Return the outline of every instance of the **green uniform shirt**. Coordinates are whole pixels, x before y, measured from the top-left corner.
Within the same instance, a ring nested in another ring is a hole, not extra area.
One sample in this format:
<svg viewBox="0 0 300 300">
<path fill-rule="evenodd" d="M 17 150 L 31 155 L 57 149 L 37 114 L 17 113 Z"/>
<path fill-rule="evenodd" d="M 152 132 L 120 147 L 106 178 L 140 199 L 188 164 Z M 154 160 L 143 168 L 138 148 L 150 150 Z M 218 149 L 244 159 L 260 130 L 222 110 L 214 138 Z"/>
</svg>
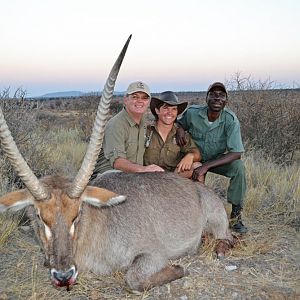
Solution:
<svg viewBox="0 0 300 300">
<path fill-rule="evenodd" d="M 188 143 L 183 147 L 177 146 L 175 137 L 176 133 L 176 129 L 175 124 L 172 129 L 168 135 L 165 142 L 163 140 L 157 130 L 156 125 L 150 125 L 147 127 L 146 148 L 144 158 L 144 165 L 149 165 L 154 164 L 158 165 L 164 169 L 170 171 L 174 171 L 180 161 L 185 155 L 193 149 L 198 149 L 194 142 L 190 137 L 190 135 L 187 135 Z"/>
<path fill-rule="evenodd" d="M 108 170 L 113 169 L 113 165 L 116 159 L 120 157 L 135 163 L 143 165 L 144 146 L 146 130 L 143 118 L 140 124 L 137 124 L 129 115 L 125 109 L 124 109 L 109 120 L 105 128 L 103 144 L 94 172 L 95 173 L 102 173 Z"/>
<path fill-rule="evenodd" d="M 239 121 L 236 116 L 232 111 L 225 107 L 221 113 L 218 119 L 211 123 L 209 123 L 207 113 L 208 109 L 207 105 L 192 105 L 184 113 L 178 121 L 178 124 L 188 131 L 198 147 L 202 156 L 202 162 L 204 162 L 215 159 L 226 152 L 244 152 L 244 149 L 241 136 Z"/>
</svg>

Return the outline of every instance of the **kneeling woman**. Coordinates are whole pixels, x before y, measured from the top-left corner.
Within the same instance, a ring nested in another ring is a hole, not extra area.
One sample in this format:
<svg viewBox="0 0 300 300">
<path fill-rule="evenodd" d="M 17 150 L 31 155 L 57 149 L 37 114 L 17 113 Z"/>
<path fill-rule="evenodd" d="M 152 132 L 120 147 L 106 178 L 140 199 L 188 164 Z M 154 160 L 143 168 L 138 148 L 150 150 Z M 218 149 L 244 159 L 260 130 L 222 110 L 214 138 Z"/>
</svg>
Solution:
<svg viewBox="0 0 300 300">
<path fill-rule="evenodd" d="M 191 178 L 193 170 L 197 167 L 201 165 L 200 161 L 201 155 L 197 147 L 191 138 L 187 133 L 187 144 L 181 147 L 176 144 L 176 118 L 186 109 L 188 102 L 180 102 L 177 96 L 172 91 L 167 91 L 160 94 L 160 98 L 151 97 L 150 109 L 155 118 L 155 121 L 153 125 L 148 125 L 145 144 L 144 165 L 148 165 L 155 164 L 161 167 L 167 171 L 174 171 L 187 178 Z M 204 178 L 200 178 L 199 181 L 204 183 Z"/>
</svg>

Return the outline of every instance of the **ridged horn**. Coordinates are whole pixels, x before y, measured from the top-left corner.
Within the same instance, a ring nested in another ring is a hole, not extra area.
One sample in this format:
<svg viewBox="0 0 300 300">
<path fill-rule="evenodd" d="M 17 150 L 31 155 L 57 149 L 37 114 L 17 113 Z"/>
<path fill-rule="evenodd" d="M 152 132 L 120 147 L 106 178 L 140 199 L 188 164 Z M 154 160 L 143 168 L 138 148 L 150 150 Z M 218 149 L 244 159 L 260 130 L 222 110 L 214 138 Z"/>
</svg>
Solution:
<svg viewBox="0 0 300 300">
<path fill-rule="evenodd" d="M 68 191 L 69 197 L 74 198 L 78 198 L 82 193 L 86 187 L 88 183 L 93 171 L 102 145 L 104 133 L 104 128 L 108 117 L 110 104 L 113 94 L 115 83 L 123 60 L 130 41 L 132 35 L 130 35 L 125 44 L 110 73 L 108 78 L 105 84 L 97 111 L 97 113 L 88 147 L 82 164 L 71 186 Z"/>
<path fill-rule="evenodd" d="M 6 155 L 13 166 L 17 174 L 21 179 L 27 188 L 36 200 L 42 200 L 48 198 L 48 192 L 33 173 L 21 154 L 18 149 L 5 120 L 1 107 L 0 108 L 0 135 L 1 147 Z"/>
</svg>

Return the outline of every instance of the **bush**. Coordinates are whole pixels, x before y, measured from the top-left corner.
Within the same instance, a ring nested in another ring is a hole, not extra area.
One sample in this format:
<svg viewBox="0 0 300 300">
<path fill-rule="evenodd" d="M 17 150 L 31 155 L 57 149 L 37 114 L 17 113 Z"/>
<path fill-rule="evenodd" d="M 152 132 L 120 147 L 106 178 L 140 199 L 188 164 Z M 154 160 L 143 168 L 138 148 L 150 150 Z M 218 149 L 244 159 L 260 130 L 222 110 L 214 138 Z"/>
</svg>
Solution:
<svg viewBox="0 0 300 300">
<path fill-rule="evenodd" d="M 278 89 L 275 83 L 268 79 L 264 81 L 254 81 L 251 76 L 243 77 L 238 73 L 225 83 L 230 91 L 229 106 L 237 115 L 240 121 L 243 138 L 245 142 L 247 150 L 263 150 L 265 157 L 272 157 L 277 163 L 290 162 L 292 157 L 293 153 L 300 149 L 300 124 L 299 120 L 300 102 L 300 95 L 299 91 L 291 89 Z"/>
<path fill-rule="evenodd" d="M 0 94 L 0 104 L 8 126 L 17 145 L 24 158 L 36 176 L 43 176 L 47 171 L 47 160 L 45 155 L 47 146 L 43 139 L 43 135 L 39 136 L 37 133 L 39 127 L 39 123 L 36 118 L 36 115 L 38 111 L 34 101 L 26 101 L 25 98 L 26 92 L 20 89 L 17 90 L 13 98 L 9 97 L 9 89 L 7 89 Z M 6 184 L 6 190 L 10 190 L 15 187 L 20 188 L 24 186 L 20 179 L 16 174 L 11 165 L 7 159 L 0 159 L 1 173 L 1 178 Z M 0 148 L 0 157 L 5 156 L 0 146 Z"/>
</svg>

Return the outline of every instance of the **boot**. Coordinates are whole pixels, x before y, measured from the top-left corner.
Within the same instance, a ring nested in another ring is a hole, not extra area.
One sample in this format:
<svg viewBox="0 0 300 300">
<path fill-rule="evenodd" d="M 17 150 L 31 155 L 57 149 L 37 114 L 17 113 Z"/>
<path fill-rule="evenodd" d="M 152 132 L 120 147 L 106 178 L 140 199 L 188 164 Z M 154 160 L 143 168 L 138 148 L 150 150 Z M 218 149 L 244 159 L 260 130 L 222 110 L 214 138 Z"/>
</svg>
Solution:
<svg viewBox="0 0 300 300">
<path fill-rule="evenodd" d="M 230 228 L 234 231 L 242 234 L 247 233 L 248 229 L 247 228 L 242 222 L 241 214 L 242 208 L 240 205 L 236 205 L 232 204 L 232 211 L 230 217 Z"/>
</svg>

